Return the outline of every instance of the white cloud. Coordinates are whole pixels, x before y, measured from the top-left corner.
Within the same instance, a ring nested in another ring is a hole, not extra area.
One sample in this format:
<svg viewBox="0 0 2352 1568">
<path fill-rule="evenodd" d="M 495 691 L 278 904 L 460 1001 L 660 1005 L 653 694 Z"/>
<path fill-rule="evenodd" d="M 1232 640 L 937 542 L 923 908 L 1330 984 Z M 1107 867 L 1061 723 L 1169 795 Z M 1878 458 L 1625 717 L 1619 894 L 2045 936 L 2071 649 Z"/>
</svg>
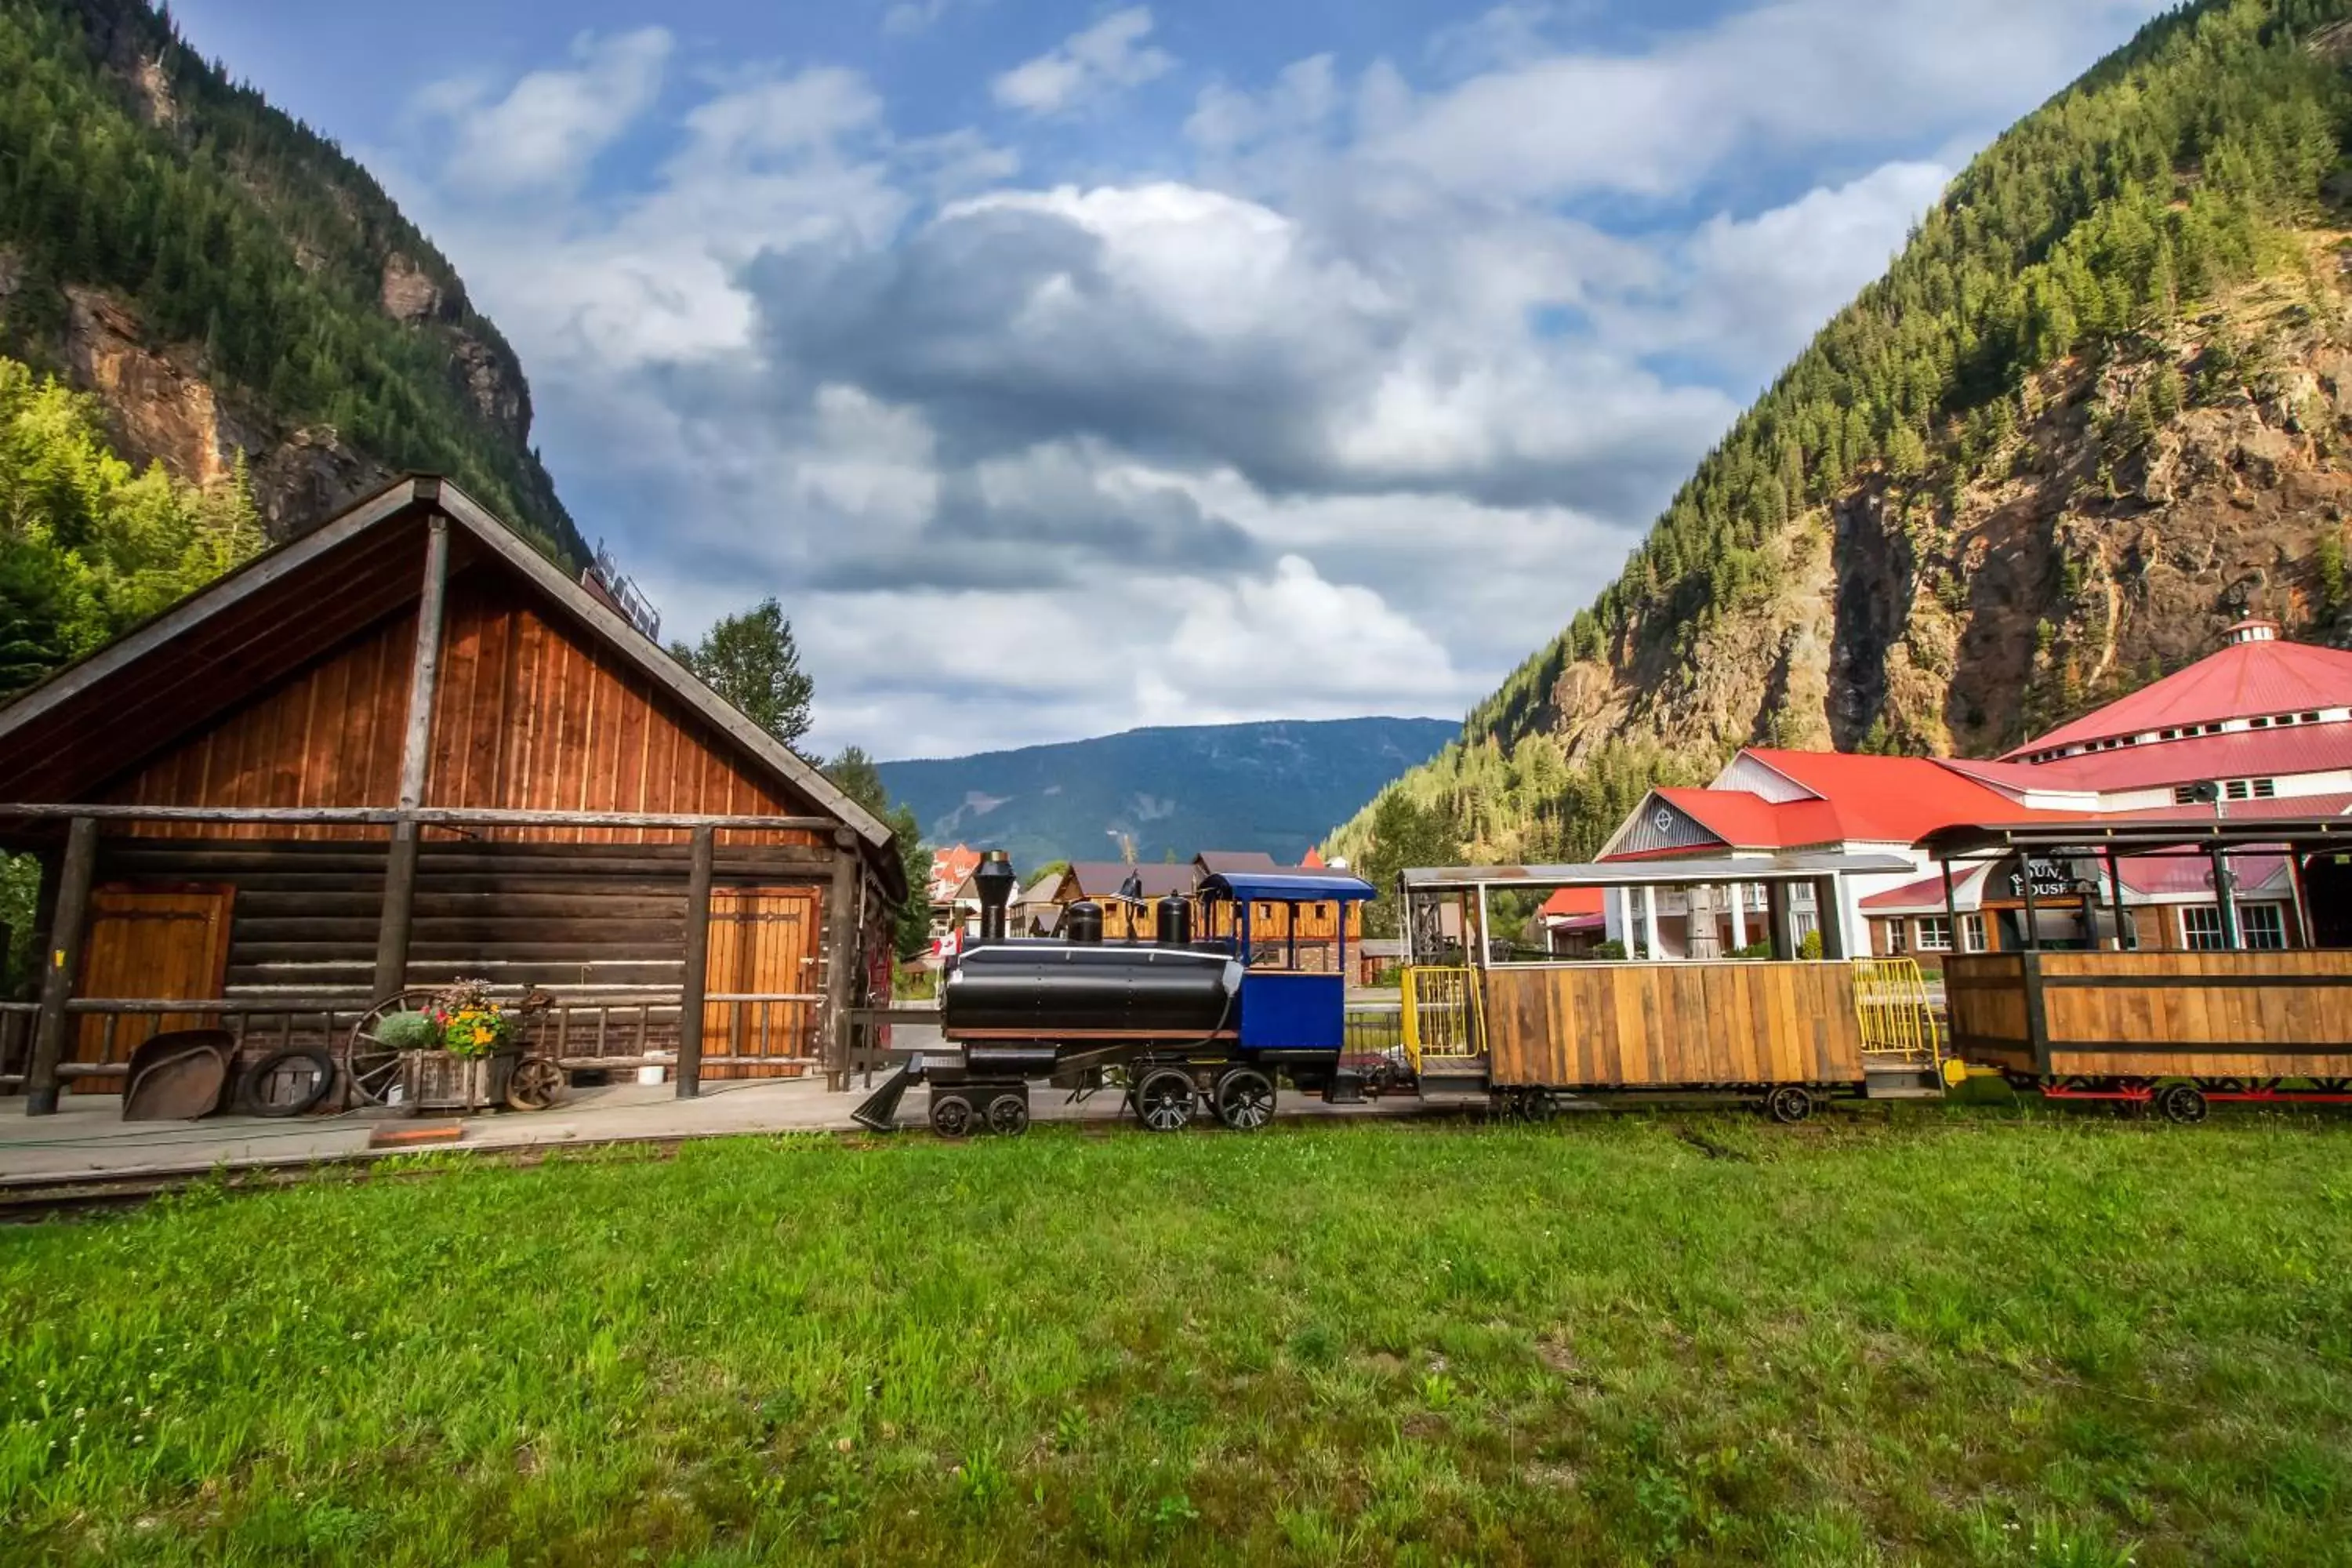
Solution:
<svg viewBox="0 0 2352 1568">
<path fill-rule="evenodd" d="M 1165 73 L 1176 64 L 1172 56 L 1144 42 L 1154 29 L 1150 8 L 1139 5 L 1110 14 L 1093 26 L 1069 37 L 1059 47 L 995 77 L 991 92 L 1000 105 L 1034 115 L 1051 114 L 1079 107 L 1114 90 L 1141 85 Z"/>
<path fill-rule="evenodd" d="M 487 101 L 479 80 L 462 79 L 428 86 L 414 106 L 422 116 L 448 121 L 455 134 L 442 175 L 450 187 L 482 195 L 510 195 L 567 187 L 583 176 L 593 159 L 641 117 L 656 100 L 674 42 L 668 31 L 657 26 L 605 37 L 583 33 L 572 47 L 572 68 L 530 72 L 497 101 Z"/>
<path fill-rule="evenodd" d="M 897 37 L 909 37 L 925 32 L 937 24 L 956 4 L 956 0 L 901 0 L 886 10 L 881 27 L 886 36 Z"/>
<path fill-rule="evenodd" d="M 820 688 L 818 742 L 900 756 L 1103 732 L 1145 721 L 1463 709 L 1612 576 L 1643 525 L 1762 380 L 1884 262 L 1970 143 L 2060 84 L 2158 0 L 1884 0 L 1914 39 L 1862 0 L 1779 0 L 1618 55 L 1554 48 L 1574 16 L 1510 5 L 1436 44 L 1436 88 L 1425 51 L 1347 73 L 1314 54 L 1255 84 L 1225 78 L 1200 93 L 1174 153 L 1097 151 L 1087 181 L 1013 183 L 1066 139 L 1031 120 L 1086 108 L 1171 68 L 1142 8 L 1118 12 L 990 85 L 1020 116 L 1003 144 L 966 125 L 903 135 L 872 79 L 821 61 L 704 76 L 667 116 L 614 102 L 531 180 L 556 193 L 631 125 L 667 151 L 630 184 L 534 204 L 451 170 L 404 195 L 525 355 L 551 459 L 588 532 L 611 534 L 682 634 L 769 591 L 784 598 Z M 427 129 L 467 134 L 545 77 L 593 79 L 619 42 L 589 40 L 565 67 L 513 83 L 457 82 L 417 112 Z M 1877 109 L 1805 103 L 1829 82 Z M 415 166 L 441 168 L 442 142 L 425 141 Z M 1912 54 L 1948 50 L 1978 76 Z M 1625 192 L 1653 197 L 1624 225 Z"/>
</svg>

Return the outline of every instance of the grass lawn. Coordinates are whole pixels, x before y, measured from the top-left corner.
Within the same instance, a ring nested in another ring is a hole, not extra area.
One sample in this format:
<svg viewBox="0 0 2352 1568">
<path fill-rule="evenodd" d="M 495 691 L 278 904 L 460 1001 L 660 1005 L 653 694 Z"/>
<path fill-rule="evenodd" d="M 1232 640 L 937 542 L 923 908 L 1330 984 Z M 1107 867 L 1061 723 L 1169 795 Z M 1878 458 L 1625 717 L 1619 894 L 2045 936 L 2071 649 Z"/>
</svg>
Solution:
<svg viewBox="0 0 2352 1568">
<path fill-rule="evenodd" d="M 2352 1121 L 2228 1117 L 2186 1131 L 2095 1117 L 1925 1112 L 1780 1130 L 1735 1114 L 1630 1118 L 1538 1128 L 1286 1125 L 1259 1136 L 1035 1133 L 1018 1142 L 738 1141 L 519 1169 L 439 1165 L 249 1197 L 199 1194 L 130 1215 L 0 1231 L 0 1554 L 16 1561 L 313 1563 L 965 1562 L 2352 1563 Z"/>
</svg>

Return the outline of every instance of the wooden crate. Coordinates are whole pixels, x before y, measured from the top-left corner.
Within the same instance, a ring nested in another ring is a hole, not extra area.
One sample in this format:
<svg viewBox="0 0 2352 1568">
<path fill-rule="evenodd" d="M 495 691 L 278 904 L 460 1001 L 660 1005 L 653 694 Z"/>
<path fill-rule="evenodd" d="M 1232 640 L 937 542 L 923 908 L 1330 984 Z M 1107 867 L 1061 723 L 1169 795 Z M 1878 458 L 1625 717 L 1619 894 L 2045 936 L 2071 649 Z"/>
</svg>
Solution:
<svg viewBox="0 0 2352 1568">
<path fill-rule="evenodd" d="M 520 1051 L 501 1051 L 484 1058 L 460 1058 L 442 1050 L 403 1052 L 401 1081 L 402 1109 L 412 1113 L 432 1110 L 477 1111 L 503 1102 L 507 1085 Z"/>
</svg>

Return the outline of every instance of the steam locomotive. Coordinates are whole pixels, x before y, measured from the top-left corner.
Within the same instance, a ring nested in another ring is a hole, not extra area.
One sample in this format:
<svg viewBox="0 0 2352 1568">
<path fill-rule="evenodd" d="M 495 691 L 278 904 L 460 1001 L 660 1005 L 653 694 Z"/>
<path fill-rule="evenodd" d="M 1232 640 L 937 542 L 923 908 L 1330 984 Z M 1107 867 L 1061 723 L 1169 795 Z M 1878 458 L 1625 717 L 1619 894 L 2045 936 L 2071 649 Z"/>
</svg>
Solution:
<svg viewBox="0 0 2352 1568">
<path fill-rule="evenodd" d="M 980 1129 L 1016 1136 L 1029 1126 L 1032 1087 L 1045 1083 L 1080 1098 L 1122 1081 L 1130 1114 L 1151 1131 L 1179 1131 L 1205 1112 L 1233 1130 L 1252 1131 L 1272 1120 L 1282 1084 L 1341 1103 L 1358 1097 L 1360 1088 L 1343 1068 L 1348 907 L 1376 896 L 1369 882 L 1338 872 L 1213 873 L 1198 889 L 1210 928 L 1232 934 L 1195 940 L 1192 901 L 1173 894 L 1157 901 L 1152 941 L 1105 942 L 1101 905 L 1083 900 L 1066 910 L 1059 939 L 1010 939 L 1005 916 L 1017 880 L 1004 851 L 990 851 L 973 877 L 982 904 L 981 935 L 945 978 L 940 1024 L 949 1049 L 913 1057 L 852 1114 L 863 1126 L 889 1131 L 908 1089 L 929 1085 L 930 1126 L 943 1137 L 962 1138 Z M 1303 944 L 1297 933 L 1303 908 L 1336 910 L 1333 939 Z"/>
</svg>

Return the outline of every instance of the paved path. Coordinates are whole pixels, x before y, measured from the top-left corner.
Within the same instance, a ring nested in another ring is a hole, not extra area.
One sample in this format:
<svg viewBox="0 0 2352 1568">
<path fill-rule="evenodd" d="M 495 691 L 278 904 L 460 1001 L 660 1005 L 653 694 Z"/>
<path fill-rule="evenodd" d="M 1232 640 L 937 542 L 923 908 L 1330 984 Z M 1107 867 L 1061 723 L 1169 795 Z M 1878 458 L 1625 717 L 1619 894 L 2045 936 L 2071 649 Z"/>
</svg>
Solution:
<svg viewBox="0 0 2352 1568">
<path fill-rule="evenodd" d="M 380 1112 L 279 1120 L 223 1115 L 194 1122 L 122 1122 L 118 1096 L 68 1094 L 58 1116 L 37 1119 L 24 1116 L 22 1099 L 0 1100 L 0 1191 L 50 1188 L 78 1182 L 167 1181 L 226 1170 L 269 1169 L 371 1158 L 368 1141 L 374 1128 L 404 1124 L 402 1118 Z M 856 1131 L 849 1114 L 866 1091 L 828 1092 L 821 1079 L 719 1081 L 707 1085 L 698 1100 L 680 1101 L 670 1085 L 626 1084 L 573 1089 L 560 1105 L 537 1114 L 497 1112 L 464 1119 L 461 1141 L 432 1147 L 497 1151 L 794 1131 Z M 1033 1089 L 1033 1110 L 1039 1121 L 1117 1121 L 1122 1113 L 1118 1096 L 1100 1093 L 1080 1106 L 1066 1105 L 1061 1093 L 1041 1085 Z M 1369 1107 L 1333 1108 L 1302 1096 L 1286 1095 L 1283 1115 L 1360 1116 L 1418 1110 L 1418 1101 L 1393 1100 Z M 927 1126 L 927 1091 L 916 1089 L 899 1106 L 899 1122 L 911 1130 Z"/>
</svg>

